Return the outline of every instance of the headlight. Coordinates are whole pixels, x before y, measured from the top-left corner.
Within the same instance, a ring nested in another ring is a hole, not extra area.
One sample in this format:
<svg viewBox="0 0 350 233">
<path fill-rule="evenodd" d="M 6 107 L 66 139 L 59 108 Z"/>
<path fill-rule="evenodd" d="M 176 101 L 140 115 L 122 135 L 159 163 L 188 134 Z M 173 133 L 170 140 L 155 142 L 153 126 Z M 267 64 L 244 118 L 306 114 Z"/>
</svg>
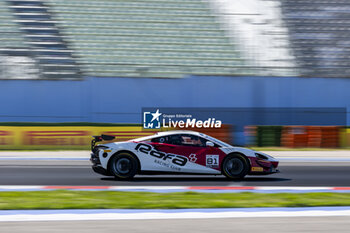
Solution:
<svg viewBox="0 0 350 233">
<path fill-rule="evenodd" d="M 256 152 L 255 154 L 258 159 L 266 160 L 271 161 L 277 161 L 275 158 L 267 154 L 260 152 Z"/>
<path fill-rule="evenodd" d="M 270 159 L 266 156 L 258 153 L 255 153 L 256 157 L 259 159 L 265 160 L 269 160 Z"/>
</svg>

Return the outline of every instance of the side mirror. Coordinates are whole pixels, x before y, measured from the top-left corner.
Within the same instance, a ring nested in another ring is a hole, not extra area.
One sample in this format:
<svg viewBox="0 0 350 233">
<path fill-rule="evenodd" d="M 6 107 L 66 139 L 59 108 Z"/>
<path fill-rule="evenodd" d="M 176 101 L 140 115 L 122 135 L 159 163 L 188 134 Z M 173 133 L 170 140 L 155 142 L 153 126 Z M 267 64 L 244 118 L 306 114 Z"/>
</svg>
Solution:
<svg viewBox="0 0 350 233">
<path fill-rule="evenodd" d="M 213 142 L 209 141 L 206 141 L 206 146 L 209 147 L 214 147 L 215 146 Z"/>
</svg>

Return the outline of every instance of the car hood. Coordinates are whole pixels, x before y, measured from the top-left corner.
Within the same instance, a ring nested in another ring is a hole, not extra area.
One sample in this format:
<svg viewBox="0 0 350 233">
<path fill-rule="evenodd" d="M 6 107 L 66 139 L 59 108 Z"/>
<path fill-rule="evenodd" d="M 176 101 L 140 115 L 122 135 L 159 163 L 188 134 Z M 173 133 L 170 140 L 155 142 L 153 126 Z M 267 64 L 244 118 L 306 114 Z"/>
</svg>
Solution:
<svg viewBox="0 0 350 233">
<path fill-rule="evenodd" d="M 257 157 L 256 153 L 257 154 L 260 154 L 265 156 L 271 161 L 278 161 L 275 158 L 265 153 L 258 151 L 253 150 L 248 148 L 241 147 L 237 147 L 231 146 L 233 147 L 223 147 L 219 149 L 223 150 L 223 151 L 228 154 L 229 153 L 239 152 L 244 154 L 245 155 L 249 157 Z"/>
</svg>

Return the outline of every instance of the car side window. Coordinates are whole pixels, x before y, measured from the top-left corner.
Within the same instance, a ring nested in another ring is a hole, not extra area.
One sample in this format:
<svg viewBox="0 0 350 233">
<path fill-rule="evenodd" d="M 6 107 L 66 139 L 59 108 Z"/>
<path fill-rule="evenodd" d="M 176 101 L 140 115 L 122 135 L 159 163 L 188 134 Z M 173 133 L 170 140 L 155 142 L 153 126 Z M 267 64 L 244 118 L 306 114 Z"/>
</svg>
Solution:
<svg viewBox="0 0 350 233">
<path fill-rule="evenodd" d="M 195 135 L 185 134 L 181 134 L 183 135 L 179 135 L 180 137 L 181 144 L 180 145 L 188 146 L 205 147 L 206 145 L 206 140 L 202 138 Z"/>
<path fill-rule="evenodd" d="M 198 136 L 189 134 L 174 134 L 176 135 L 171 135 L 159 137 L 151 139 L 151 142 L 158 143 L 163 143 L 175 145 L 189 146 L 206 147 L 206 143 L 208 140 Z M 218 146 L 215 142 L 213 146 L 218 147 Z"/>
<path fill-rule="evenodd" d="M 166 136 L 164 136 L 162 137 L 153 138 L 151 141 L 151 142 L 160 143 L 170 143 L 168 141 L 168 137 Z"/>
<path fill-rule="evenodd" d="M 183 141 L 182 137 L 180 136 L 182 135 L 170 135 L 169 138 L 168 142 L 169 144 L 178 145 L 182 145 Z"/>
<path fill-rule="evenodd" d="M 173 134 L 175 135 L 170 135 L 163 137 L 156 138 L 152 140 L 152 142 L 167 143 L 167 144 L 178 145 L 187 145 L 186 140 L 188 139 L 182 135 L 178 134 Z"/>
</svg>

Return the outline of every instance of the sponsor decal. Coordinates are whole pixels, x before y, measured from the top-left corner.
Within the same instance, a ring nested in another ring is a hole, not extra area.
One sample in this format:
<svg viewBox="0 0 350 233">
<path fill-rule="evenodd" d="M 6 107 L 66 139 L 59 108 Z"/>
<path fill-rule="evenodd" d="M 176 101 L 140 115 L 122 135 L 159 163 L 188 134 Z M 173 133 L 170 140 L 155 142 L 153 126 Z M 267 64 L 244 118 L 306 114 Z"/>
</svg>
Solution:
<svg viewBox="0 0 350 233">
<path fill-rule="evenodd" d="M 164 165 L 164 161 L 170 161 L 172 164 L 180 166 L 185 166 L 188 161 L 187 157 L 180 155 L 179 155 L 168 153 L 163 152 L 155 150 L 152 146 L 147 144 L 141 143 L 139 143 L 135 148 L 135 150 L 149 155 L 153 157 L 162 161 L 163 166 Z M 160 163 L 161 161 L 159 161 L 157 160 L 157 163 Z"/>
<path fill-rule="evenodd" d="M 91 140 L 91 136 L 104 134 L 116 136 L 116 141 L 125 141 L 140 137 L 154 134 L 158 130 L 150 130 L 144 131 L 142 126 L 63 126 L 2 126 L 0 132 L 0 149 L 68 149 L 79 149 L 84 150 L 90 148 Z"/>
<path fill-rule="evenodd" d="M 162 166 L 172 169 L 172 170 L 181 171 L 181 170 L 182 169 L 177 166 L 171 164 L 165 161 L 157 159 L 156 160 L 155 158 L 154 163 L 156 163 Z"/>
<path fill-rule="evenodd" d="M 190 162 L 194 162 L 194 164 L 197 160 L 196 154 L 192 154 L 188 157 L 190 158 Z"/>
<path fill-rule="evenodd" d="M 11 145 L 13 142 L 12 134 L 14 134 L 10 131 L 1 130 L 0 133 L 0 145 Z"/>
<path fill-rule="evenodd" d="M 75 131 L 67 130 L 63 131 L 59 130 L 61 131 L 27 131 L 24 137 L 24 145 L 76 145 L 80 146 L 88 144 L 90 140 L 88 137 L 91 133 L 87 131 Z"/>
<path fill-rule="evenodd" d="M 253 172 L 263 172 L 263 168 L 261 167 L 252 167 L 251 170 Z"/>
<path fill-rule="evenodd" d="M 219 168 L 219 155 L 206 155 L 206 166 L 208 167 L 215 168 Z"/>
</svg>

